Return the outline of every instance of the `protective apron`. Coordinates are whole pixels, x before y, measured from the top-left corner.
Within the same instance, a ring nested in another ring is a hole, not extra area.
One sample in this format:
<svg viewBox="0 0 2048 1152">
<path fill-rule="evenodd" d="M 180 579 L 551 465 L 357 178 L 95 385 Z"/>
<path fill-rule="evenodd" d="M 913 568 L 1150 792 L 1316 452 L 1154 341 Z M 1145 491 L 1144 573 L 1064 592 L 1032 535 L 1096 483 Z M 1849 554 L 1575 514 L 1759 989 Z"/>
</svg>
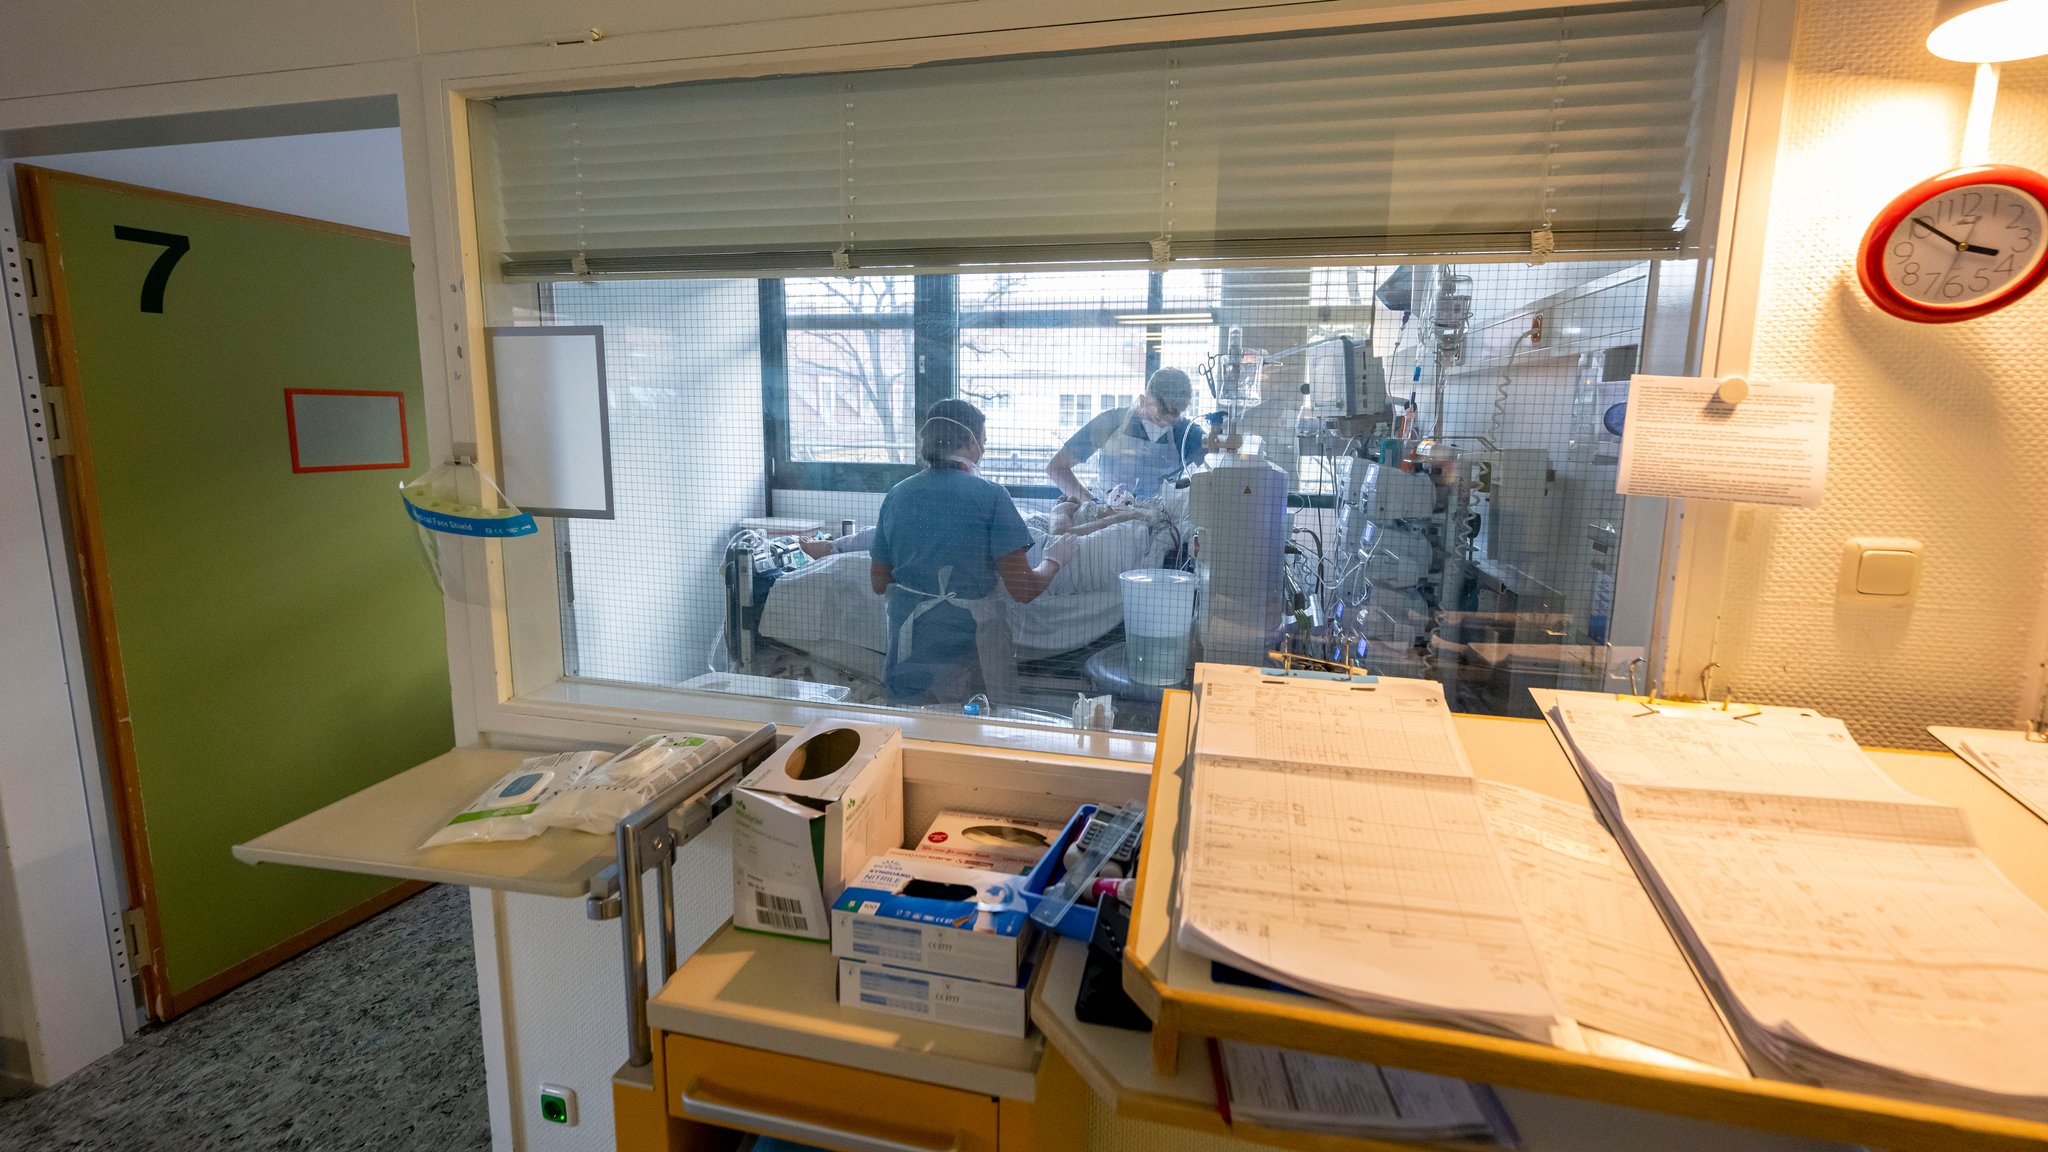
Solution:
<svg viewBox="0 0 2048 1152">
<path fill-rule="evenodd" d="M 1169 425 L 1168 435 L 1157 442 L 1131 432 L 1137 416 L 1127 409 L 1117 431 L 1097 452 L 1098 495 L 1104 495 L 1117 484 L 1126 485 L 1139 500 L 1155 495 L 1164 479 L 1178 472 L 1182 466 L 1182 439 L 1200 435 L 1191 426 Z"/>
<path fill-rule="evenodd" d="M 1007 596 L 998 577 L 992 592 L 981 598 L 963 597 L 949 590 L 952 566 L 940 568 L 936 593 L 895 582 L 890 589 L 919 599 L 897 630 L 893 652 L 896 664 L 912 659 L 916 627 L 921 617 L 942 604 L 951 604 L 968 612 L 974 621 L 977 659 L 983 675 L 983 691 L 996 703 L 1014 702 L 1016 667 L 1013 641 L 1007 614 Z"/>
</svg>

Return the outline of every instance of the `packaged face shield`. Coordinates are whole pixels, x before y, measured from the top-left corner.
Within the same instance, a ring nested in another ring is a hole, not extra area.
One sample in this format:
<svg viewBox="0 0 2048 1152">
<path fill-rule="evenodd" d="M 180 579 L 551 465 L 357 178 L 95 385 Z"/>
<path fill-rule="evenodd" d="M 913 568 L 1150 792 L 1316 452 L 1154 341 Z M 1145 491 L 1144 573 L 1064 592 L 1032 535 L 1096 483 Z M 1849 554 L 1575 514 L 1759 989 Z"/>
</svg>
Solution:
<svg viewBox="0 0 2048 1152">
<path fill-rule="evenodd" d="M 423 849 L 444 844 L 523 840 L 538 835 L 546 827 L 529 819 L 537 808 L 555 796 L 572 779 L 608 759 L 607 752 L 584 750 L 525 759 L 517 768 L 503 776 L 419 846 Z"/>
<path fill-rule="evenodd" d="M 610 836 L 620 821 L 695 768 L 717 757 L 733 745 L 724 737 L 665 732 L 646 738 L 618 755 L 579 772 L 532 814 L 531 820 L 542 827 L 563 827 Z"/>
<path fill-rule="evenodd" d="M 511 540 L 535 535 L 539 528 L 532 515 L 518 509 L 474 464 L 445 463 L 399 485 L 405 512 L 415 523 L 426 562 L 445 596 L 467 603 L 489 604 L 484 575 L 486 567 L 482 541 L 488 539 Z"/>
</svg>

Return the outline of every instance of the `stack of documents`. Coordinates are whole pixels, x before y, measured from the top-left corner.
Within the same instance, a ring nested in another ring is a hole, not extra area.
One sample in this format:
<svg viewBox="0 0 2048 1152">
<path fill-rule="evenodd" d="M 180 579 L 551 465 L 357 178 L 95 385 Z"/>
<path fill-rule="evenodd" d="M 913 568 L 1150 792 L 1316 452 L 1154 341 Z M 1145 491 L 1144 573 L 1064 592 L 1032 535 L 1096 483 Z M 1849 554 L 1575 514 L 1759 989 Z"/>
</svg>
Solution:
<svg viewBox="0 0 2048 1152">
<path fill-rule="evenodd" d="M 1179 879 L 1177 944 L 1194 953 L 1377 1015 L 1552 1042 L 1571 1049 L 1746 1076 L 1740 1052 L 1620 849 L 1585 805 L 1473 778 L 1437 683 L 1383 678 L 1373 685 L 1264 676 L 1252 668 L 1198 668 L 1199 711 Z"/>
<path fill-rule="evenodd" d="M 1177 940 L 1182 948 L 1377 1015 L 1548 1042 L 1558 1013 L 1543 968 L 1487 829 L 1476 785 L 1437 683 L 1383 678 L 1374 686 L 1338 681 L 1271 681 L 1254 669 L 1203 665 L 1197 675 L 1198 718 L 1180 883 Z"/>
<path fill-rule="evenodd" d="M 1219 1041 L 1217 1052 L 1232 1122 L 1371 1139 L 1418 1141 L 1465 1141 L 1512 1147 L 1518 1143 L 1513 1129 L 1492 1090 L 1484 1085 L 1321 1055 L 1248 1043 Z"/>
<path fill-rule="evenodd" d="M 1577 1026 L 1576 1045 L 1568 1033 L 1562 1042 L 1598 1054 L 1684 1066 L 1658 1054 L 1666 1054 L 1733 1075 L 1747 1075 L 1741 1054 L 1623 852 L 1582 799 L 1568 802 L 1498 782 L 1481 781 L 1480 795 L 1496 847 L 1500 850 L 1559 1007 Z"/>
<path fill-rule="evenodd" d="M 1540 693 L 1539 701 L 1573 753 L 1590 792 L 1724 1008 L 1757 1071 L 1777 1078 L 2048 1119 L 2048 913 L 2019 891 L 1977 847 L 1961 812 L 1906 793 L 1862 754 L 1840 722 L 1803 711 L 1648 706 L 1635 700 L 1579 693 Z"/>
</svg>

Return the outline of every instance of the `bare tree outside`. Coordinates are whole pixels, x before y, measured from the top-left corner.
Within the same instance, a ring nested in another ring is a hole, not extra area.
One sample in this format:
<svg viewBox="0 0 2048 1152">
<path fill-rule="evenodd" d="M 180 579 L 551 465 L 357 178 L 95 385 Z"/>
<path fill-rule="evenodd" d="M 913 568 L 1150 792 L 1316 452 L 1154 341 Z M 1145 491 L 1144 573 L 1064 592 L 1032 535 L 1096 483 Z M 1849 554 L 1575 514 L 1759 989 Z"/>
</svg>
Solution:
<svg viewBox="0 0 2048 1152">
<path fill-rule="evenodd" d="M 792 453 L 800 459 L 873 462 L 906 462 L 915 454 L 909 431 L 915 416 L 915 388 L 912 370 L 912 279 L 907 277 L 849 277 L 789 281 L 791 326 L 788 332 Z M 835 328 L 800 326 L 804 314 L 865 320 Z"/>
</svg>

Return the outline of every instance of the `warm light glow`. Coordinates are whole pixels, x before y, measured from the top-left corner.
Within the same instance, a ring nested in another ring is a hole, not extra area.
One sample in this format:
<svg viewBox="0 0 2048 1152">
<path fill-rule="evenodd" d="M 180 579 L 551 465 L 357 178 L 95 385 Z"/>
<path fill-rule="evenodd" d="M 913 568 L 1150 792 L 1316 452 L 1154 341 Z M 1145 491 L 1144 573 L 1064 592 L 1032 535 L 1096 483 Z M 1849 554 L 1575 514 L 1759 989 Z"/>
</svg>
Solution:
<svg viewBox="0 0 2048 1152">
<path fill-rule="evenodd" d="M 1989 159 L 1991 120 L 1996 101 L 1999 79 L 1999 65 L 1992 63 L 1977 64 L 1972 97 L 1967 116 L 1959 163 L 1965 167 L 1986 164 Z"/>
<path fill-rule="evenodd" d="M 1927 40 L 1927 49 L 1936 56 L 1961 62 L 1996 63 L 2048 55 L 2048 0 L 1944 0 L 1937 6 L 1936 25 Z"/>
</svg>

